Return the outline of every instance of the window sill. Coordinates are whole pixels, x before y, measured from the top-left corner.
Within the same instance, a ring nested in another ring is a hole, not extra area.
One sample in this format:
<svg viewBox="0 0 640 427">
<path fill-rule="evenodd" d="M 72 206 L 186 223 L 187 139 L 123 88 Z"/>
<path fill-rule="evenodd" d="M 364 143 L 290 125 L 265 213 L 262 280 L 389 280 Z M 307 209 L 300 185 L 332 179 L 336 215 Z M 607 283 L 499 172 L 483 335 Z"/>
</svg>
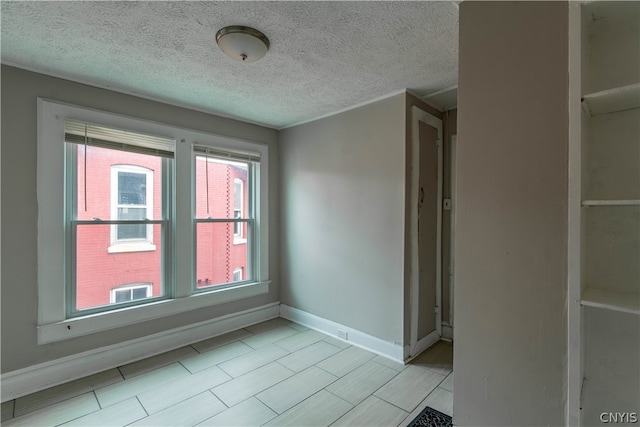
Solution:
<svg viewBox="0 0 640 427">
<path fill-rule="evenodd" d="M 140 306 L 130 307 L 107 312 L 69 319 L 58 322 L 38 326 L 38 345 L 64 340 L 133 324 L 184 312 L 237 300 L 267 293 L 269 289 L 269 281 L 244 284 L 234 287 L 197 294 L 182 298 L 160 301 Z"/>
<path fill-rule="evenodd" d="M 247 243 L 247 239 L 245 238 L 238 237 L 234 236 L 233 243 L 234 245 L 245 244 Z"/>
<path fill-rule="evenodd" d="M 156 251 L 156 246 L 148 241 L 142 242 L 133 242 L 129 243 L 119 242 L 112 245 L 108 247 L 108 253 L 122 253 L 133 252 L 152 251 Z"/>
</svg>

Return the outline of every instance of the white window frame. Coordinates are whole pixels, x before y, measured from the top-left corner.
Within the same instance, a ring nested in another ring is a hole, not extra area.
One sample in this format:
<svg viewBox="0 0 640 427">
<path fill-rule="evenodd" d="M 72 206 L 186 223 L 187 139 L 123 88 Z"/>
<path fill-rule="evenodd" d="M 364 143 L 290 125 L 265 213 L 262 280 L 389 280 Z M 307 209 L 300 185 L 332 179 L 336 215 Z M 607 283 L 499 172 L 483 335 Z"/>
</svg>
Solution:
<svg viewBox="0 0 640 427">
<path fill-rule="evenodd" d="M 235 213 L 236 209 L 235 203 L 236 197 L 236 185 L 240 183 L 240 196 L 239 217 L 236 218 L 243 218 L 244 214 L 244 199 L 243 195 L 244 189 L 244 181 L 239 178 L 234 178 L 233 188 L 234 190 L 233 206 L 234 220 L 236 217 Z M 244 225 L 240 222 L 234 224 L 234 239 L 233 243 L 236 244 L 246 243 L 246 240 L 243 235 L 243 231 Z M 238 231 L 236 234 L 236 229 Z"/>
<path fill-rule="evenodd" d="M 50 343 L 207 307 L 268 293 L 269 289 L 269 150 L 266 144 L 184 129 L 149 121 L 38 98 L 38 139 L 37 148 L 38 170 L 37 182 L 38 220 L 38 344 Z M 65 159 L 64 120 L 74 120 L 142 133 L 172 138 L 177 141 L 175 148 L 174 175 L 170 183 L 173 187 L 174 231 L 171 245 L 176 254 L 170 279 L 173 294 L 171 298 L 136 306 L 116 309 L 96 314 L 67 318 L 65 306 L 65 257 L 62 249 L 65 245 L 64 215 Z M 192 285 L 195 281 L 194 262 L 194 223 L 195 201 L 193 197 L 193 144 L 204 145 L 222 149 L 259 153 L 260 161 L 256 168 L 255 208 L 257 212 L 255 224 L 256 252 L 254 281 L 242 282 L 235 286 L 195 293 Z"/>
<path fill-rule="evenodd" d="M 119 292 L 127 290 L 132 292 L 137 289 L 145 289 L 146 293 L 145 298 L 149 298 L 152 294 L 152 285 L 147 283 L 138 283 L 134 284 L 130 284 L 116 287 L 110 290 L 110 303 L 115 305 L 116 301 L 116 296 L 117 292 Z M 128 303 L 135 300 L 131 299 Z"/>
<path fill-rule="evenodd" d="M 160 138 L 164 141 L 154 140 L 154 135 L 148 135 L 148 132 L 134 132 L 135 136 L 131 133 L 115 127 L 94 123 L 84 123 L 66 117 L 64 121 L 65 143 L 65 190 L 64 194 L 66 206 L 64 214 L 65 248 L 65 282 L 66 318 L 85 317 L 93 314 L 110 312 L 124 306 L 124 303 L 113 306 L 105 304 L 82 308 L 77 307 L 77 296 L 81 285 L 77 282 L 76 263 L 80 254 L 76 239 L 79 227 L 102 227 L 108 225 L 112 239 L 115 235 L 114 231 L 120 218 L 111 216 L 118 210 L 113 208 L 117 200 L 117 191 L 115 197 L 112 186 L 106 199 L 109 203 L 109 218 L 79 219 L 77 209 L 78 192 L 77 171 L 78 162 L 77 149 L 80 142 L 72 136 L 80 129 L 91 139 L 93 135 L 97 136 L 98 147 L 114 138 L 125 142 L 121 145 L 113 142 L 113 149 L 125 155 L 131 150 L 146 148 L 158 155 L 157 160 L 161 160 L 159 183 L 163 199 L 162 212 L 158 218 L 144 218 L 146 231 L 154 231 L 158 226 L 162 242 L 170 242 L 173 228 L 173 215 L 168 208 L 172 199 L 173 188 L 166 178 L 173 176 L 175 142 L 168 138 Z M 166 285 L 172 283 L 173 255 L 173 247 L 164 245 L 160 254 L 160 285 L 162 289 L 161 295 L 155 296 L 155 301 L 172 298 L 173 287 Z M 144 172 L 147 189 L 154 187 L 153 176 L 147 175 L 147 167 L 129 165 L 128 171 Z M 138 239 L 127 240 L 135 245 L 123 245 L 123 249 L 111 252 L 127 252 L 136 251 L 135 244 L 148 244 L 146 240 Z M 110 163 L 107 171 L 109 184 L 113 184 L 113 174 Z M 127 306 L 148 304 L 152 301 L 130 301 Z M 171 159 L 161 158 L 167 156 L 169 151 Z M 115 185 L 119 184 L 116 176 Z M 70 132 L 69 139 L 65 134 Z M 95 144 L 87 141 L 86 144 Z"/>
<path fill-rule="evenodd" d="M 243 280 L 242 276 L 244 271 L 243 267 L 238 267 L 240 268 L 236 268 L 233 272 L 233 282 L 239 282 Z M 236 279 L 236 277 L 239 273 L 240 277 L 239 279 Z"/>
<path fill-rule="evenodd" d="M 114 221 L 118 219 L 118 208 L 122 207 L 118 201 L 119 183 L 118 172 L 128 172 L 140 174 L 144 174 L 146 178 L 146 202 L 147 218 L 151 219 L 153 215 L 154 175 L 153 170 L 141 166 L 122 164 L 115 164 L 111 166 L 111 217 Z M 108 253 L 116 253 L 146 251 L 153 251 L 157 249 L 153 242 L 153 225 L 146 225 L 146 239 L 118 239 L 117 234 L 117 229 L 118 225 L 111 225 L 111 243 L 108 249 Z"/>
<path fill-rule="evenodd" d="M 257 202 L 256 196 L 260 191 L 256 188 L 259 184 L 260 180 L 258 171 L 260 163 L 253 160 L 253 156 L 246 156 L 241 153 L 228 152 L 220 155 L 220 147 L 208 147 L 204 144 L 195 144 L 199 146 L 194 152 L 193 158 L 195 171 L 198 158 L 208 161 L 237 167 L 241 165 L 246 165 L 246 181 L 235 177 L 232 186 L 233 196 L 231 202 L 231 212 L 235 211 L 235 193 L 236 183 L 241 183 L 241 195 L 246 183 L 248 194 L 248 205 L 241 204 L 240 218 L 235 218 L 235 213 L 229 218 L 225 216 L 216 218 L 209 217 L 205 218 L 194 216 L 194 243 L 197 242 L 197 224 L 208 223 L 214 223 L 231 224 L 234 230 L 232 244 L 235 245 L 248 243 L 246 250 L 246 264 L 245 281 L 252 282 L 257 276 L 253 273 L 258 270 L 256 261 L 257 257 L 256 244 L 260 239 L 255 231 L 257 218 L 260 216 L 256 207 Z M 213 283 L 203 287 L 198 287 L 199 282 L 194 282 L 193 292 L 207 292 L 213 289 L 221 289 L 236 286 L 234 279 L 227 282 Z M 237 223 L 246 224 L 247 230 L 240 238 L 235 232 L 235 227 Z M 213 153 L 208 154 L 208 148 L 213 148 Z M 196 177 L 194 172 L 194 186 Z M 197 267 L 197 253 L 196 255 L 196 269 Z"/>
</svg>

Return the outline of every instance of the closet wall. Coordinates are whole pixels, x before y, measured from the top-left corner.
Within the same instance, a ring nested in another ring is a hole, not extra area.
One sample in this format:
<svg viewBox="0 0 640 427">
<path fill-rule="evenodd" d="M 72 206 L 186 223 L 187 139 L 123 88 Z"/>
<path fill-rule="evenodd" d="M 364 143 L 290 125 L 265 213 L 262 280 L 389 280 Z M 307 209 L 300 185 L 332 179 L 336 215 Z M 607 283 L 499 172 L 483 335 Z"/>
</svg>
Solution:
<svg viewBox="0 0 640 427">
<path fill-rule="evenodd" d="M 568 80 L 568 6 L 566 2 L 464 2 L 460 3 L 460 31 L 457 152 L 456 157 L 455 264 L 454 425 L 565 425 L 567 322 L 566 318 L 567 214 Z"/>
<path fill-rule="evenodd" d="M 640 412 L 640 266 L 640 2 L 606 2 L 602 1 L 571 6 L 580 9 L 572 12 L 573 26 L 572 43 L 580 46 L 580 58 L 575 58 L 571 79 L 580 81 L 580 94 L 572 93 L 570 103 L 574 115 L 571 162 L 574 166 L 570 189 L 576 197 L 570 203 L 570 221 L 575 232 L 570 234 L 570 293 L 579 294 L 581 308 L 570 305 L 570 353 L 579 359 L 570 372 L 570 420 L 576 422 L 580 417 L 582 425 L 604 425 L 602 414 Z"/>
</svg>

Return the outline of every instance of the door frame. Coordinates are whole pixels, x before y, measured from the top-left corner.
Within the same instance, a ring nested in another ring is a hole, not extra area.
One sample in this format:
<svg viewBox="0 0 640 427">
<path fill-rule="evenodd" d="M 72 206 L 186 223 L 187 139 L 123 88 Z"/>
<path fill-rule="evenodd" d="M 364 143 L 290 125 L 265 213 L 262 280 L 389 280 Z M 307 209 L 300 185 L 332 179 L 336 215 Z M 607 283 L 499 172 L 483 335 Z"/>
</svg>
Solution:
<svg viewBox="0 0 640 427">
<path fill-rule="evenodd" d="M 411 120 L 412 126 L 410 160 L 411 164 L 410 183 L 410 198 L 409 202 L 410 220 L 409 232 L 410 246 L 410 310 L 411 318 L 410 329 L 409 358 L 414 357 L 439 340 L 442 333 L 442 316 L 440 307 L 442 303 L 442 255 L 441 251 L 442 245 L 442 222 L 443 146 L 443 121 L 416 106 L 411 107 Z M 420 121 L 437 129 L 438 162 L 437 193 L 436 286 L 436 294 L 435 315 L 436 329 L 425 337 L 418 339 L 419 303 L 419 276 L 418 253 L 418 213 L 417 209 L 419 198 L 420 150 L 419 127 Z"/>
<path fill-rule="evenodd" d="M 457 135 L 452 135 L 450 139 L 450 159 L 449 163 L 450 167 L 450 198 L 451 202 L 450 213 L 450 239 L 449 278 L 449 325 L 451 328 L 451 339 L 453 339 L 454 317 L 454 303 L 455 273 L 455 225 L 456 203 L 456 161 Z"/>
</svg>

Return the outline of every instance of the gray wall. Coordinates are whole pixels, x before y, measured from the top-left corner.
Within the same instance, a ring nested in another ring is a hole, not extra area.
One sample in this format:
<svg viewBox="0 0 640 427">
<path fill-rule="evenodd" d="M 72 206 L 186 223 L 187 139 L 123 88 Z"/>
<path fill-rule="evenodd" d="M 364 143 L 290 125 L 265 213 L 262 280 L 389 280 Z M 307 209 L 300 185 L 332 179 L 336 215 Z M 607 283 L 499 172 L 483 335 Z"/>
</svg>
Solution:
<svg viewBox="0 0 640 427">
<path fill-rule="evenodd" d="M 2 65 L 1 193 L 2 217 L 1 232 L 2 240 L 1 269 L 2 373 L 99 347 L 113 344 L 277 301 L 279 280 L 278 207 L 278 169 L 277 131 L 233 120 L 159 103 L 21 70 Z M 270 206 L 270 274 L 272 281 L 269 294 L 244 300 L 194 311 L 56 343 L 38 346 L 36 337 L 37 313 L 37 250 L 36 147 L 37 129 L 36 100 L 38 96 L 55 100 L 192 129 L 266 143 L 270 145 L 270 194 L 274 201 Z"/>
<path fill-rule="evenodd" d="M 366 106 L 282 131 L 280 141 L 281 171 L 282 276 L 281 301 L 285 304 L 364 332 L 389 342 L 403 342 L 403 323 L 405 188 L 405 95 L 401 94 Z"/>
<path fill-rule="evenodd" d="M 568 4 L 564 2 L 462 2 L 460 8 L 456 229 L 455 242 L 455 272 L 454 423 L 458 425 L 563 425 L 565 420 L 566 386 L 566 322 L 568 83 Z"/>
</svg>

